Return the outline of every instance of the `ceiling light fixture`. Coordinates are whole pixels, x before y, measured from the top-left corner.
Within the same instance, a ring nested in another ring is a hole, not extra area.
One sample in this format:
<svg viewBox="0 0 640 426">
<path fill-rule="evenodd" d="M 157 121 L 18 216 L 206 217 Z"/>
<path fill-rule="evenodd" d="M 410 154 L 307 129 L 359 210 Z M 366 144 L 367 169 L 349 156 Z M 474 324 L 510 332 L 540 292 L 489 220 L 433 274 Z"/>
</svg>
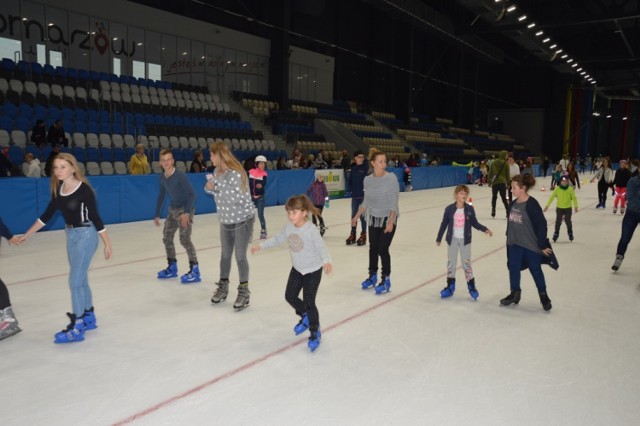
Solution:
<svg viewBox="0 0 640 426">
<path fill-rule="evenodd" d="M 577 70 L 576 68 L 576 72 L 578 72 L 582 71 L 582 68 L 578 68 Z M 586 72 L 587 71 L 583 72 L 586 73 Z"/>
<path fill-rule="evenodd" d="M 568 54 L 565 54 L 560 57 L 563 59 L 564 59 L 568 57 Z"/>
<path fill-rule="evenodd" d="M 535 23 L 531 23 L 527 25 L 527 28 L 530 29 L 535 27 L 536 25 Z"/>
<path fill-rule="evenodd" d="M 538 31 L 539 32 L 535 33 L 536 36 L 540 36 L 545 33 L 542 31 Z"/>
<path fill-rule="evenodd" d="M 578 63 L 574 63 L 570 66 L 573 68 L 577 67 L 578 65 Z"/>
<path fill-rule="evenodd" d="M 548 47 L 551 49 L 553 49 L 557 47 L 557 44 L 552 44 L 552 45 Z"/>
<path fill-rule="evenodd" d="M 511 6 L 506 9 L 507 12 L 511 12 L 515 10 L 516 8 L 516 6 L 514 5 Z"/>
<path fill-rule="evenodd" d="M 527 16 L 525 15 L 523 15 L 519 17 L 518 20 L 518 21 L 522 22 L 520 21 L 523 21 L 527 19 Z"/>
<path fill-rule="evenodd" d="M 550 40 L 550 38 L 546 38 L 542 41 L 544 43 L 548 43 Z"/>
<path fill-rule="evenodd" d="M 555 52 L 558 54 L 560 53 L 563 52 L 563 49 L 560 49 Z"/>
<path fill-rule="evenodd" d="M 567 58 L 567 63 L 570 63 L 574 61 L 572 60 L 574 59 L 570 58 L 568 60 Z"/>
</svg>

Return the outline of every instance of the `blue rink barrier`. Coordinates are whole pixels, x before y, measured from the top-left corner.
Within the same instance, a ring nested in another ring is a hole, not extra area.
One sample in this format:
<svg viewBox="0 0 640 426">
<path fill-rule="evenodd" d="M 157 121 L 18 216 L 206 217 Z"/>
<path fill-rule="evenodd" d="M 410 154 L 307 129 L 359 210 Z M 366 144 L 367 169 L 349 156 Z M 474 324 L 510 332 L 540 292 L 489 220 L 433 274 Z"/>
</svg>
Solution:
<svg viewBox="0 0 640 426">
<path fill-rule="evenodd" d="M 122 223 L 153 219 L 159 189 L 158 174 L 150 175 L 125 175 L 93 176 L 87 177 L 96 194 L 99 212 L 105 224 Z M 0 215 L 13 234 L 23 234 L 45 210 L 50 200 L 50 180 L 46 178 L 1 178 L 0 183 Z M 284 205 L 291 195 L 304 193 L 315 178 L 315 170 L 269 170 L 264 202 L 267 206 Z M 466 168 L 461 167 L 439 166 L 433 167 L 412 168 L 412 187 L 416 190 L 437 188 L 458 185 L 466 182 Z M 216 207 L 212 196 L 203 192 L 206 179 L 204 174 L 186 174 L 196 193 L 195 214 L 216 213 Z M 64 220 L 58 212 L 47 224 L 44 230 L 64 229 Z M 399 180 L 401 191 L 404 190 L 403 178 L 404 169 L 391 167 L 388 171 L 395 174 Z M 168 198 L 166 199 L 160 217 L 166 217 Z"/>
</svg>

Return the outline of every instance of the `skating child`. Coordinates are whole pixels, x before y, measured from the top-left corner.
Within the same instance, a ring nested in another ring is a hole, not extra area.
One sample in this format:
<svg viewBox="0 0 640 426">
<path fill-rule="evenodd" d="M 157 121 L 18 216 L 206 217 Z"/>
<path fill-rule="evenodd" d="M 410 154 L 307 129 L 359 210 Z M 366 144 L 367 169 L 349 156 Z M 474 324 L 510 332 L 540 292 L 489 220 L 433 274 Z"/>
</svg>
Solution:
<svg viewBox="0 0 640 426">
<path fill-rule="evenodd" d="M 266 239 L 267 237 L 266 223 L 264 215 L 265 199 L 265 190 L 267 182 L 266 161 L 267 161 L 266 157 L 262 155 L 258 155 L 255 159 L 255 167 L 249 171 L 249 183 L 252 200 L 256 208 L 258 216 L 261 226 L 260 239 Z"/>
<path fill-rule="evenodd" d="M 626 160 L 622 159 L 620 162 L 620 168 L 615 172 L 615 176 L 613 181 L 615 197 L 614 200 L 613 214 L 617 213 L 618 204 L 620 204 L 620 212 L 623 216 L 625 212 L 626 196 L 627 184 L 631 177 L 631 172 L 629 169 L 628 164 Z"/>
<path fill-rule="evenodd" d="M 482 160 L 479 167 L 480 173 L 480 181 L 479 186 L 482 186 L 487 184 L 487 175 L 488 171 L 487 166 L 484 160 Z"/>
<path fill-rule="evenodd" d="M 323 236 L 326 230 L 325 224 L 322 215 L 326 200 L 328 199 L 328 191 L 325 183 L 324 182 L 324 176 L 320 174 L 316 174 L 316 179 L 309 187 L 307 190 L 307 195 L 311 200 L 318 213 L 312 216 L 312 223 L 317 226 L 319 221 L 320 236 Z"/>
<path fill-rule="evenodd" d="M 413 191 L 412 190 L 412 177 L 411 168 L 403 161 L 401 166 L 403 169 L 403 182 L 405 186 L 405 192 Z"/>
<path fill-rule="evenodd" d="M 561 224 L 562 224 L 563 219 L 566 223 L 569 240 L 573 241 L 574 238 L 572 224 L 572 203 L 576 213 L 578 212 L 578 201 L 573 187 L 570 183 L 568 176 L 562 176 L 560 183 L 551 194 L 543 211 L 546 212 L 553 201 L 553 200 L 557 198 L 556 209 L 556 217 L 555 228 L 553 236 L 553 241 L 556 242 L 558 238 Z"/>
<path fill-rule="evenodd" d="M 322 275 L 323 268 L 326 273 L 331 273 L 332 269 L 331 260 L 325 245 L 316 227 L 309 223 L 308 218 L 309 214 L 317 214 L 316 209 L 310 199 L 304 195 L 298 195 L 289 198 L 285 206 L 289 222 L 279 234 L 250 248 L 252 253 L 277 246 L 287 241 L 289 246 L 292 265 L 287 284 L 285 295 L 286 301 L 294 308 L 296 313 L 301 319 L 294 329 L 295 334 L 298 335 L 309 329 L 310 335 L 308 342 L 308 347 L 313 353 L 320 344 L 321 336 L 318 311 L 315 301 Z M 303 299 L 298 298 L 301 291 L 303 292 Z"/>
<path fill-rule="evenodd" d="M 562 175 L 562 166 L 559 164 L 557 164 L 551 177 L 552 178 L 551 183 L 551 190 L 555 189 L 555 188 L 559 183 L 561 179 Z"/>
<path fill-rule="evenodd" d="M 12 309 L 7 288 L 7 287 L 0 277 L 0 341 L 21 331 L 18 322 Z M 9 230 L 0 217 L 0 240 L 2 236 L 7 239 L 10 244 L 20 244 L 19 238 L 11 234 L 10 230 Z"/>
<path fill-rule="evenodd" d="M 33 234 L 45 226 L 57 210 L 61 212 L 66 224 L 67 252 L 70 267 L 69 282 L 71 293 L 73 313 L 67 313 L 70 322 L 66 329 L 55 334 L 55 343 L 69 343 L 83 341 L 85 332 L 97 328 L 92 298 L 92 294 L 88 281 L 88 270 L 98 246 L 98 236 L 103 240 L 105 259 L 109 259 L 112 253 L 110 240 L 97 209 L 95 195 L 73 155 L 66 153 L 60 153 L 54 159 L 50 185 L 52 197 L 45 211 L 19 240 L 22 244 Z"/>
<path fill-rule="evenodd" d="M 181 283 L 186 284 L 201 282 L 196 251 L 191 239 L 192 228 L 194 212 L 195 192 L 185 174 L 176 169 L 173 155 L 170 149 L 163 149 L 160 154 L 160 162 L 163 172 L 159 178 L 160 190 L 157 199 L 154 223 L 160 227 L 160 213 L 167 195 L 170 199 L 170 203 L 163 231 L 163 239 L 169 267 L 157 273 L 157 278 L 164 279 L 177 277 L 178 273 L 176 254 L 174 240 L 175 233 L 179 228 L 180 242 L 187 252 L 190 268 L 189 272 L 181 277 Z"/>
<path fill-rule="evenodd" d="M 447 280 L 447 286 L 440 292 L 442 298 L 452 297 L 455 290 L 455 272 L 457 268 L 457 256 L 460 255 L 469 293 L 475 301 L 479 295 L 476 285 L 471 264 L 471 242 L 472 236 L 471 227 L 475 228 L 492 237 L 492 231 L 478 222 L 473 206 L 466 203 L 469 192 L 469 188 L 465 185 L 458 185 L 454 191 L 455 203 L 446 207 L 437 237 L 436 242 L 439 247 L 446 228 L 446 241 L 448 245 Z"/>
<path fill-rule="evenodd" d="M 605 209 L 606 207 L 607 192 L 610 187 L 613 188 L 614 172 L 611 166 L 610 158 L 606 157 L 601 161 L 599 166 L 590 182 L 598 181 L 597 188 L 598 192 L 599 202 L 596 208 Z"/>
</svg>

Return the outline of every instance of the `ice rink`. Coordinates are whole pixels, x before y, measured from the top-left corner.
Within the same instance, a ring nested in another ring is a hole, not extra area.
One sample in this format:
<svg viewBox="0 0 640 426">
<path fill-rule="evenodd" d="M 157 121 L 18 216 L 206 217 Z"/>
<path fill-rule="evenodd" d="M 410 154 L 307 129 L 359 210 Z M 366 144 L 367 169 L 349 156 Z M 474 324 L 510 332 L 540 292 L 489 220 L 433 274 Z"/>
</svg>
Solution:
<svg viewBox="0 0 640 426">
<path fill-rule="evenodd" d="M 620 271 L 611 272 L 623 216 L 611 214 L 611 193 L 605 210 L 596 210 L 596 185 L 587 183 L 577 192 L 581 211 L 574 215 L 575 242 L 568 242 L 565 225 L 554 247 L 561 269 L 544 268 L 553 310 L 543 312 L 530 273 L 524 270 L 520 305 L 500 308 L 498 301 L 509 293 L 505 245 L 506 219 L 500 201 L 496 219 L 490 217 L 490 188 L 473 186 L 470 193 L 480 221 L 495 233 L 491 238 L 474 229 L 472 247 L 473 265 L 480 297 L 476 302 L 469 297 L 461 269 L 457 273 L 458 288 L 453 298 L 442 300 L 439 293 L 445 285 L 447 248 L 434 243 L 445 205 L 453 202 L 453 187 L 400 194 L 400 220 L 392 247 L 391 293 L 378 296 L 359 287 L 367 272 L 367 247 L 345 246 L 349 230 L 350 199 L 332 200 L 324 215 L 328 230 L 324 238 L 333 260 L 334 272 L 323 277 L 317 300 L 323 334 L 321 347 L 314 353 L 308 352 L 306 334 L 296 337 L 292 330 L 298 319 L 284 299 L 285 284 L 291 265 L 287 246 L 251 255 L 251 307 L 236 313 L 232 307 L 238 271 L 233 262 L 229 300 L 215 306 L 209 302 L 219 270 L 219 229 L 217 214 L 197 215 L 193 239 L 197 248 L 203 283 L 182 286 L 178 279 L 159 281 L 155 274 L 166 265 L 161 230 L 150 221 L 108 226 L 115 254 L 105 262 L 101 243 L 89 275 L 99 328 L 87 333 L 84 343 L 53 345 L 53 334 L 66 326 L 70 302 L 64 232 L 55 231 L 36 234 L 25 246 L 15 247 L 3 242 L 0 257 L 0 275 L 8 285 L 13 306 L 23 332 L 0 342 L 0 424 L 5 425 L 295 425 L 637 425 L 640 418 L 640 265 L 638 261 L 640 234 L 632 241 Z M 269 233 L 274 235 L 287 221 L 283 206 L 266 208 Z M 551 192 L 539 189 L 546 179 L 530 192 L 544 206 Z M 187 258 L 176 236 L 180 274 L 187 271 Z M 546 214 L 552 235 L 555 218 L 555 202 Z"/>
</svg>

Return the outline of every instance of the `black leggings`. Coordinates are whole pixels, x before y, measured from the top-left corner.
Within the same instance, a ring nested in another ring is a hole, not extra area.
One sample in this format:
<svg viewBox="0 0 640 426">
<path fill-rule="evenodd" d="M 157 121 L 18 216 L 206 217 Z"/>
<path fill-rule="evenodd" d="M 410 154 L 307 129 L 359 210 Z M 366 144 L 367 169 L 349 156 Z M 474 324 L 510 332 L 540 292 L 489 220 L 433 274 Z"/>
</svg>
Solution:
<svg viewBox="0 0 640 426">
<path fill-rule="evenodd" d="M 318 220 L 320 224 L 320 227 L 324 227 L 324 221 L 322 217 L 323 207 L 324 209 L 324 204 L 322 205 L 313 205 L 318 209 L 319 213 L 316 219 L 316 215 L 312 215 L 312 223 L 315 225 L 317 225 Z"/>
<path fill-rule="evenodd" d="M 4 282 L 0 278 L 0 310 L 3 310 L 11 305 L 10 302 L 8 290 Z"/>
<path fill-rule="evenodd" d="M 294 268 L 292 268 L 289 276 L 285 293 L 285 299 L 295 310 L 296 314 L 301 317 L 306 313 L 308 317 L 310 331 L 317 331 L 319 328 L 319 313 L 315 301 L 322 275 L 322 268 L 307 274 L 302 274 Z M 303 300 L 299 298 L 300 291 L 303 291 Z"/>
<path fill-rule="evenodd" d="M 598 181 L 598 193 L 599 203 L 604 207 L 606 202 L 607 196 L 607 192 L 609 191 L 610 187 L 603 178 Z"/>
<path fill-rule="evenodd" d="M 386 217 L 381 227 L 377 227 L 369 226 L 369 239 L 370 243 L 369 252 L 369 274 L 371 275 L 377 272 L 378 266 L 378 257 L 380 257 L 382 265 L 382 275 L 386 277 L 390 276 L 391 272 L 391 263 L 389 249 L 395 233 L 397 226 L 394 224 L 392 232 L 388 233 L 383 232 L 386 227 L 387 220 Z"/>
</svg>

